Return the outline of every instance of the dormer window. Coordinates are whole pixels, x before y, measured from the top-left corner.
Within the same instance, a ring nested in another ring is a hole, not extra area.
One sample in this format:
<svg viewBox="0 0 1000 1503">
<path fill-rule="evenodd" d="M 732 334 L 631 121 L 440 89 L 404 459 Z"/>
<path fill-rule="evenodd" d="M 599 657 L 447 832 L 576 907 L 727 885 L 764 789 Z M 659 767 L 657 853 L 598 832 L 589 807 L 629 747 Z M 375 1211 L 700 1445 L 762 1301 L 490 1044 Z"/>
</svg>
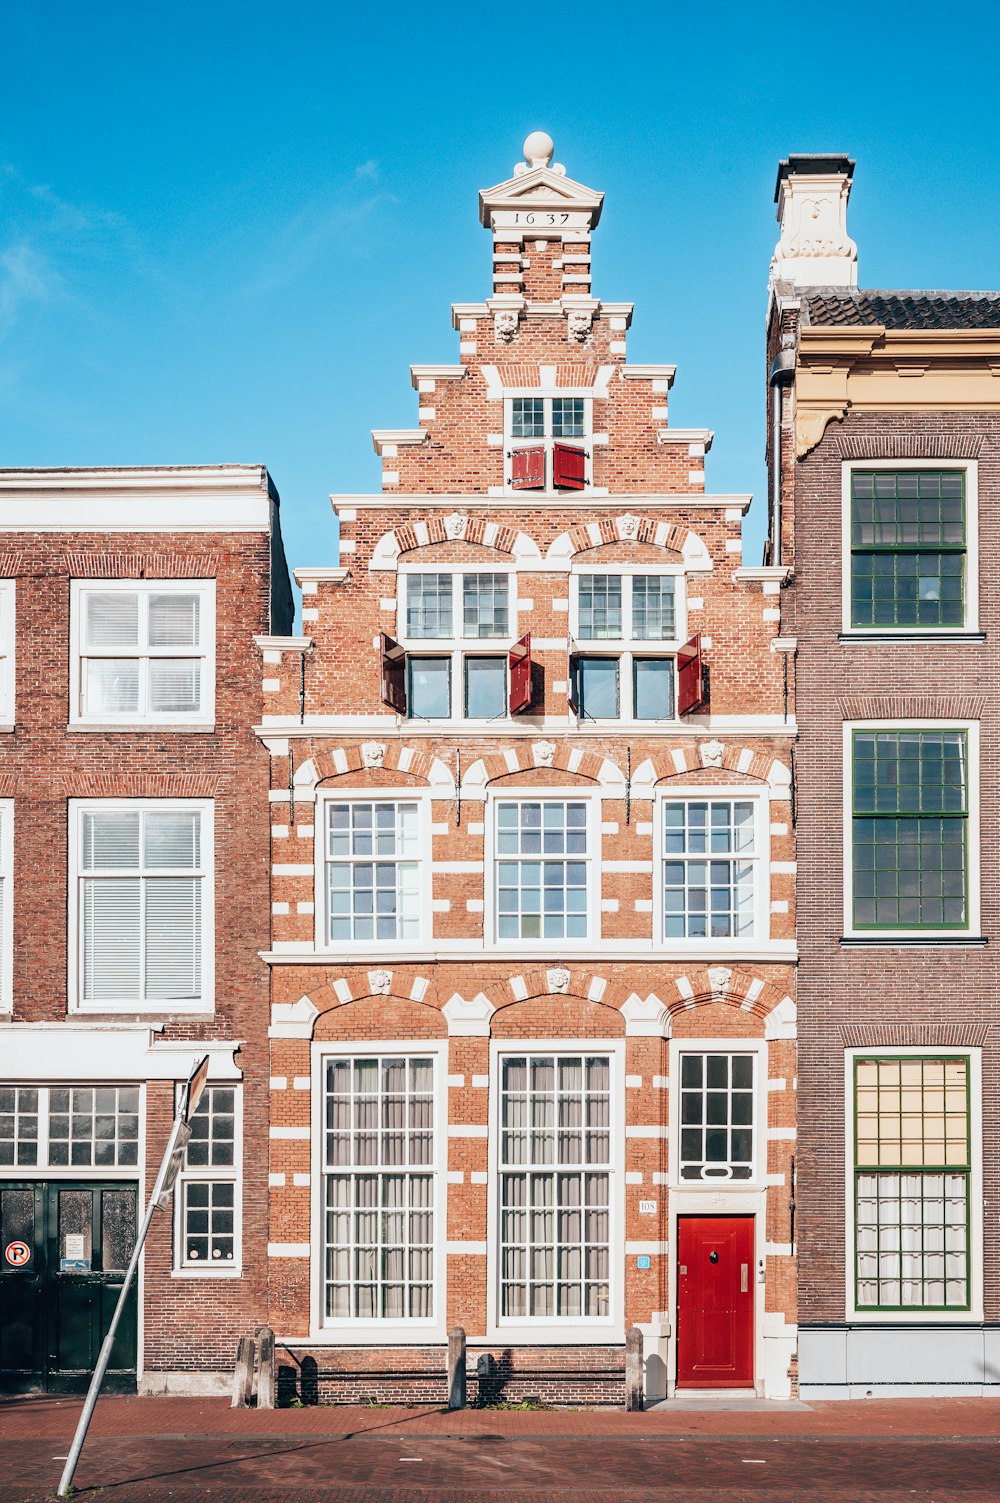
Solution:
<svg viewBox="0 0 1000 1503">
<path fill-rule="evenodd" d="M 590 483 L 591 469 L 590 438 L 592 419 L 592 399 L 579 396 L 532 397 L 510 397 L 506 402 L 506 478 L 509 488 L 516 490 L 544 490 L 583 489 Z"/>
<path fill-rule="evenodd" d="M 433 571 L 401 571 L 397 619 L 401 628 L 400 640 L 383 638 L 383 701 L 409 720 L 495 720 L 528 708 L 531 696 L 530 637 L 515 641 L 512 635 L 514 577 L 510 572 L 449 567 Z"/>
</svg>

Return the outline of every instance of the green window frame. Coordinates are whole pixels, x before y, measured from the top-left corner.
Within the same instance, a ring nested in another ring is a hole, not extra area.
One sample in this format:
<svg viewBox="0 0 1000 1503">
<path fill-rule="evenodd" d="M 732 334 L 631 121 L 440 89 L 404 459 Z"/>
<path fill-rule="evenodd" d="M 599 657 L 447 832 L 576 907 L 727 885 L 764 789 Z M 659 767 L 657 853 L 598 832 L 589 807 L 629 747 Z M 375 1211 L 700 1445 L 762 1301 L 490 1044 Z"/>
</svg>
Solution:
<svg viewBox="0 0 1000 1503">
<path fill-rule="evenodd" d="M 854 1282 L 856 1310 L 965 1312 L 971 1309 L 971 1062 L 968 1055 L 855 1056 L 853 1074 L 854 1166 Z"/>
<path fill-rule="evenodd" d="M 901 729 L 856 729 L 852 735 L 852 918 L 854 930 L 968 930 L 969 924 L 968 820 L 969 816 L 968 732 L 964 730 Z"/>
<path fill-rule="evenodd" d="M 860 468 L 851 470 L 851 594 L 850 621 L 852 628 L 907 631 L 962 628 L 966 619 L 966 473 L 963 469 L 871 470 Z"/>
</svg>

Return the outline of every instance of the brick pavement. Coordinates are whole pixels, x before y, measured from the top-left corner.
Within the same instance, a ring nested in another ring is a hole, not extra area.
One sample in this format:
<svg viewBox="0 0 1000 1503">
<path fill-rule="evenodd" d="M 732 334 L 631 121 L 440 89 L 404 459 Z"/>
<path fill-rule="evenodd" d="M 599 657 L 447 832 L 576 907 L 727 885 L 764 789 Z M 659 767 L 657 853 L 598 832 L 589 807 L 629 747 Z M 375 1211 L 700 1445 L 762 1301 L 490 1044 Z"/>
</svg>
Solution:
<svg viewBox="0 0 1000 1503">
<path fill-rule="evenodd" d="M 731 1503 L 798 1503 L 904 1503 L 995 1503 L 1000 1494 L 1000 1401 L 978 1399 L 852 1402 L 705 1411 L 674 1407 L 636 1416 L 616 1411 L 557 1410 L 537 1412 L 327 1408 L 265 1412 L 233 1411 L 219 1400 L 111 1398 L 101 1401 L 77 1477 L 81 1496 L 107 1503 L 162 1503 L 199 1497 L 246 1503 L 293 1499 L 298 1503 L 507 1503 L 511 1499 L 574 1499 L 574 1503 L 670 1497 Z M 4 1503 L 41 1503 L 52 1496 L 79 1408 L 78 1400 L 20 1399 L 0 1403 L 0 1497 Z"/>
</svg>

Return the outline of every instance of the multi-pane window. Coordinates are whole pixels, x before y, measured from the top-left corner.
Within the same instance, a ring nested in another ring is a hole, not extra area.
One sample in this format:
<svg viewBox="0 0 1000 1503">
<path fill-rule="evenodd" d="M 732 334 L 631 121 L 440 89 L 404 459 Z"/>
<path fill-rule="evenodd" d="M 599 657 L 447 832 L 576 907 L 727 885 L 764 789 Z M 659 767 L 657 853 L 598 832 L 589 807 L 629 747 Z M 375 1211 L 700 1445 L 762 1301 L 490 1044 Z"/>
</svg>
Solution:
<svg viewBox="0 0 1000 1503">
<path fill-rule="evenodd" d="M 511 593 L 512 576 L 506 572 L 461 570 L 447 572 L 402 574 L 400 609 L 405 641 L 405 712 L 409 718 L 427 720 L 454 718 L 493 719 L 508 714 L 508 656 L 512 614 Z M 486 654 L 472 645 L 481 642 L 504 643 L 506 648 L 500 653 Z M 412 651 L 409 646 L 418 642 L 442 646 Z"/>
<path fill-rule="evenodd" d="M 210 586 L 168 581 L 148 585 L 108 582 L 75 588 L 75 626 L 78 642 L 78 678 L 73 719 L 129 722 L 137 720 L 206 720 L 212 713 L 213 594 Z"/>
<path fill-rule="evenodd" d="M 662 827 L 663 939 L 747 938 L 755 933 L 757 858 L 755 807 L 753 800 L 707 799 L 664 802 Z"/>
<path fill-rule="evenodd" d="M 585 399 L 576 397 L 559 397 L 555 398 L 513 398 L 511 405 L 511 436 L 516 439 L 531 438 L 582 438 L 585 434 Z"/>
<path fill-rule="evenodd" d="M 32 1086 L 0 1084 L 0 1168 L 23 1166 L 60 1169 L 87 1168 L 119 1169 L 137 1167 L 139 1160 L 139 1087 L 110 1085 Z"/>
<path fill-rule="evenodd" d="M 376 940 L 398 941 L 419 939 L 421 928 L 419 804 L 415 801 L 328 802 L 326 817 L 327 938 L 331 944 Z"/>
<path fill-rule="evenodd" d="M 38 1162 L 39 1140 L 39 1090 L 35 1087 L 5 1085 L 0 1087 L 0 1166 L 35 1166 Z"/>
<path fill-rule="evenodd" d="M 676 717 L 676 673 L 674 652 L 653 657 L 651 648 L 638 645 L 677 641 L 676 581 L 673 575 L 597 572 L 580 574 L 574 577 L 574 612 L 572 621 L 577 647 L 570 653 L 571 705 L 581 719 L 613 719 L 662 720 Z M 597 643 L 621 643 L 622 651 L 594 650 Z"/>
<path fill-rule="evenodd" d="M 853 920 L 857 928 L 967 928 L 969 921 L 967 856 L 968 788 L 968 733 L 960 730 L 858 730 L 853 733 Z"/>
<path fill-rule="evenodd" d="M 48 1164 L 53 1167 L 114 1167 L 135 1166 L 138 1162 L 139 1112 L 139 1091 L 137 1087 L 54 1086 L 49 1089 L 48 1144 Z"/>
<path fill-rule="evenodd" d="M 566 800 L 518 800 L 496 804 L 496 930 L 498 939 L 559 939 L 588 937 L 588 824 L 586 803 Z"/>
<path fill-rule="evenodd" d="M 851 626 L 862 628 L 881 627 L 890 629 L 960 627 L 965 621 L 966 518 L 964 470 L 855 470 L 851 472 Z"/>
<path fill-rule="evenodd" d="M 576 576 L 576 635 L 581 641 L 606 640 L 674 641 L 677 633 L 676 576 L 669 574 L 598 573 L 581 573 Z"/>
<path fill-rule="evenodd" d="M 205 885 L 211 853 L 205 806 L 150 805 L 84 805 L 79 808 L 78 913 L 80 960 L 80 1001 L 89 1005 L 116 1004 L 189 1005 L 206 1000 L 204 980 L 208 933 Z"/>
<path fill-rule="evenodd" d="M 854 1068 L 855 1110 L 855 1259 L 856 1301 L 858 1309 L 962 1310 L 970 1307 L 969 1199 L 971 1160 L 968 1057 L 856 1058 Z"/>
<path fill-rule="evenodd" d="M 680 1141 L 679 1174 L 682 1181 L 748 1180 L 753 1177 L 754 1055 L 750 1053 L 685 1053 L 681 1055 L 680 1084 Z"/>
<path fill-rule="evenodd" d="M 231 1266 L 238 1262 L 237 1229 L 237 1092 L 234 1086 L 208 1085 L 191 1120 L 192 1135 L 187 1147 L 179 1188 L 178 1262 L 182 1267 L 199 1268 L 215 1265 Z"/>
<path fill-rule="evenodd" d="M 509 1320 L 601 1318 L 610 1313 L 612 1168 L 610 1122 L 611 1098 L 611 1061 L 607 1055 L 571 1054 L 508 1056 L 501 1060 L 500 1187 L 500 1318 Z"/>
<path fill-rule="evenodd" d="M 325 1064 L 323 1155 L 324 1191 L 324 1315 L 327 1320 L 428 1320 L 434 1317 L 434 1254 L 436 1190 L 433 1059 L 424 1055 L 329 1058 Z"/>
<path fill-rule="evenodd" d="M 448 573 L 416 573 L 406 575 L 406 604 L 405 627 L 407 636 L 417 638 L 450 638 L 453 632 L 452 575 Z"/>
</svg>

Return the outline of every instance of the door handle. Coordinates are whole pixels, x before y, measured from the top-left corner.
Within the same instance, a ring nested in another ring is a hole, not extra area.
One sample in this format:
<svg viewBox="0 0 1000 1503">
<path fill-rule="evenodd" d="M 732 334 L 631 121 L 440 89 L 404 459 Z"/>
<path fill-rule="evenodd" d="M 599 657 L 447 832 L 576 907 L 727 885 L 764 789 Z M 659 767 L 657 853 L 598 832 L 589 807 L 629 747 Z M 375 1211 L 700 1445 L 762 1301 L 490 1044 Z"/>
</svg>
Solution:
<svg viewBox="0 0 1000 1503">
<path fill-rule="evenodd" d="M 748 1263 L 741 1263 L 740 1285 L 742 1294 L 748 1292 Z"/>
</svg>

